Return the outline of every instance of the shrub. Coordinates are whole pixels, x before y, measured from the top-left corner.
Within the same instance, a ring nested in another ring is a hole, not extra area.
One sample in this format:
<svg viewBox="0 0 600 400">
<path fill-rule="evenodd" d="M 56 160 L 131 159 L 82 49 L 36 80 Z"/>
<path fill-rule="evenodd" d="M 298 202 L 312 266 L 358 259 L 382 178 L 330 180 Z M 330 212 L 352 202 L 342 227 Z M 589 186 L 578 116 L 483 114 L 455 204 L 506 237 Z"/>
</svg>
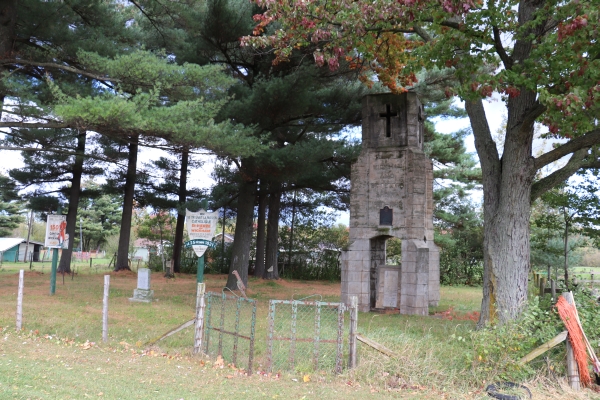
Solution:
<svg viewBox="0 0 600 400">
<path fill-rule="evenodd" d="M 483 380 L 501 379 L 518 382 L 531 378 L 543 361 L 543 369 L 547 368 L 546 361 L 552 365 L 552 369 L 560 374 L 565 374 L 565 345 L 558 345 L 540 357 L 524 365 L 519 364 L 520 359 L 539 346 L 547 342 L 566 329 L 555 308 L 552 304 L 548 295 L 543 298 L 534 297 L 529 303 L 519 320 L 500 326 L 491 326 L 481 330 L 472 332 L 470 337 L 474 351 L 467 356 L 466 362 L 471 365 L 473 373 L 480 375 Z M 578 289 L 573 293 L 584 330 L 592 346 L 597 347 L 600 342 L 600 308 L 597 300 L 587 288 Z M 454 339 L 466 341 L 465 337 Z"/>
</svg>

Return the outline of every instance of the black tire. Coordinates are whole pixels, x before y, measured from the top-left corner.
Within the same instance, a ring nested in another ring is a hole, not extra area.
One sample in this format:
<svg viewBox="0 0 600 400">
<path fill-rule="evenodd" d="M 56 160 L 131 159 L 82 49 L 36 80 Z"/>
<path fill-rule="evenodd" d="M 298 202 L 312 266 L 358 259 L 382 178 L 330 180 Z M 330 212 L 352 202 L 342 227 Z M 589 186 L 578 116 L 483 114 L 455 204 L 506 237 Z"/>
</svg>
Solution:
<svg viewBox="0 0 600 400">
<path fill-rule="evenodd" d="M 532 394 L 526 386 L 511 382 L 499 382 L 491 384 L 486 387 L 486 391 L 488 395 L 494 398 L 502 400 L 521 400 L 522 397 L 515 395 L 504 394 L 499 392 L 508 389 L 512 389 L 517 388 L 521 389 L 528 394 L 530 400 L 532 398 Z"/>
</svg>

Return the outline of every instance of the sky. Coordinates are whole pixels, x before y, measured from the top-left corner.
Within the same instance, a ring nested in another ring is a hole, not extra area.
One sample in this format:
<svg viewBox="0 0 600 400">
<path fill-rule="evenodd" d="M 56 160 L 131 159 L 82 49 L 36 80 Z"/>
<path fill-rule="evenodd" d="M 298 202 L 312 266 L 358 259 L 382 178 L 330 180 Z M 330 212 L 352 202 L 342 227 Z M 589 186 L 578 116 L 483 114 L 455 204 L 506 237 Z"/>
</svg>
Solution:
<svg viewBox="0 0 600 400">
<path fill-rule="evenodd" d="M 504 103 L 501 101 L 499 96 L 494 96 L 484 101 L 486 114 L 492 133 L 496 132 L 501 125 L 506 111 Z M 210 176 L 214 166 L 214 157 L 207 156 L 203 156 L 204 161 L 204 165 L 191 173 L 189 181 L 192 185 L 204 188 L 208 188 L 215 183 Z M 23 164 L 19 151 L 14 151 L 0 150 L 0 173 L 6 174 L 9 169 L 21 167 Z M 442 133 L 450 133 L 464 128 L 468 128 L 470 124 L 467 118 L 461 119 L 438 119 L 434 120 L 437 130 Z M 142 148 L 138 157 L 138 163 L 141 164 L 157 158 L 167 153 L 154 149 Z M 465 144 L 468 152 L 475 153 L 475 149 L 473 136 L 469 135 L 465 140 Z M 349 212 L 343 212 L 338 215 L 337 223 L 349 224 Z M 360 137 L 360 129 L 357 129 L 352 136 L 356 136 Z M 474 197 L 482 197 L 475 194 Z M 457 100 L 458 105 L 462 103 Z"/>
</svg>

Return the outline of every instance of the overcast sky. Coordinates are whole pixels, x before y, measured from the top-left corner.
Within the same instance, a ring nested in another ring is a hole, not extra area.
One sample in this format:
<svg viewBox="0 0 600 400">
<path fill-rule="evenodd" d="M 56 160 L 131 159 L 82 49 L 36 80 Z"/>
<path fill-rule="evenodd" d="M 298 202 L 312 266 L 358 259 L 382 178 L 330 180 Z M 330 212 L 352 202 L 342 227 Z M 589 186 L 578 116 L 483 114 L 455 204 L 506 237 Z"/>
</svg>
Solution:
<svg viewBox="0 0 600 400">
<path fill-rule="evenodd" d="M 504 104 L 498 97 L 492 97 L 491 99 L 484 101 L 487 118 L 493 133 L 495 133 L 501 125 L 506 111 Z M 204 165 L 200 169 L 192 171 L 190 175 L 190 182 L 192 185 L 207 188 L 213 185 L 214 181 L 210 177 L 213 167 L 213 159 L 209 157 L 204 157 L 206 161 Z M 0 153 L 0 172 L 6 174 L 8 169 L 17 168 L 23 166 L 20 152 L 16 151 L 1 150 Z M 450 133 L 470 126 L 467 118 L 459 119 L 435 120 L 436 126 L 439 131 L 443 133 Z M 149 161 L 165 153 L 158 150 L 142 148 L 138 160 L 139 165 Z M 468 136 L 466 140 L 467 151 L 475 153 L 474 141 L 472 136 Z M 338 222 L 348 224 L 349 216 L 347 212 L 341 214 L 338 219 Z M 360 131 L 358 128 L 352 136 L 356 135 L 360 137 Z"/>
</svg>

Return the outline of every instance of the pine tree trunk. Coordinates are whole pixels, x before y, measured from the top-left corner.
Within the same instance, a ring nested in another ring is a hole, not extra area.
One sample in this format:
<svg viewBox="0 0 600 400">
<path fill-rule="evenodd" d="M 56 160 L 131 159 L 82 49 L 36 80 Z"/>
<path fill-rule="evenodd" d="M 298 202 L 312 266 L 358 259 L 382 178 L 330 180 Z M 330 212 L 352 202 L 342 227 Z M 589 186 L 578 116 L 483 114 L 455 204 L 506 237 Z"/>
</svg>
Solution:
<svg viewBox="0 0 600 400">
<path fill-rule="evenodd" d="M 173 256 L 174 272 L 179 273 L 180 269 L 182 254 L 184 232 L 185 214 L 182 214 L 183 210 L 179 210 L 178 213 L 175 232 L 175 237 L 173 251 Z M 189 158 L 189 152 L 186 150 L 182 152 L 179 182 L 178 204 L 180 207 L 184 205 L 187 200 L 187 178 Z"/>
<path fill-rule="evenodd" d="M 130 270 L 129 263 L 129 249 L 131 230 L 131 226 L 133 210 L 133 204 L 135 188 L 137 165 L 137 159 L 139 135 L 135 135 L 130 138 L 129 148 L 128 163 L 125 185 L 121 225 L 117 255 L 114 271 L 126 270 Z"/>
<path fill-rule="evenodd" d="M 279 242 L 279 223 L 281 199 L 282 194 L 279 190 L 281 189 L 281 184 L 278 183 L 271 185 L 268 206 L 267 234 L 266 245 L 266 257 L 264 277 L 266 279 L 279 279 L 278 264 Z"/>
<path fill-rule="evenodd" d="M 17 18 L 17 0 L 2 0 L 0 3 L 0 58 L 13 58 L 13 47 L 15 36 L 15 29 Z M 5 90 L 0 82 L 0 120 L 3 114 L 2 108 L 6 94 Z M 7 69 L 3 66 L 0 66 L 0 75 Z"/>
<path fill-rule="evenodd" d="M 266 209 L 267 201 L 266 188 L 261 188 L 261 192 L 258 198 L 258 217 L 257 226 L 255 267 L 254 272 L 254 276 L 263 278 L 265 267 L 265 237 L 266 233 L 265 229 Z"/>
<path fill-rule="evenodd" d="M 66 219 L 66 233 L 68 236 L 68 248 L 62 250 L 61 256 L 57 271 L 60 273 L 71 273 L 70 267 L 74 242 L 77 218 L 78 207 L 81 193 L 81 184 L 85 154 L 86 142 L 86 130 L 80 130 L 77 136 L 77 147 L 75 161 L 73 165 L 68 211 Z M 82 247 L 82 242 L 79 247 Z"/>
<path fill-rule="evenodd" d="M 237 271 L 244 284 L 247 285 L 248 277 L 249 257 L 252 238 L 252 233 L 254 210 L 256 191 L 256 181 L 252 179 L 244 179 L 240 184 L 240 188 L 237 203 L 237 216 L 236 223 L 229 274 L 226 287 L 232 290 L 237 290 L 237 280 L 232 271 Z"/>
</svg>

